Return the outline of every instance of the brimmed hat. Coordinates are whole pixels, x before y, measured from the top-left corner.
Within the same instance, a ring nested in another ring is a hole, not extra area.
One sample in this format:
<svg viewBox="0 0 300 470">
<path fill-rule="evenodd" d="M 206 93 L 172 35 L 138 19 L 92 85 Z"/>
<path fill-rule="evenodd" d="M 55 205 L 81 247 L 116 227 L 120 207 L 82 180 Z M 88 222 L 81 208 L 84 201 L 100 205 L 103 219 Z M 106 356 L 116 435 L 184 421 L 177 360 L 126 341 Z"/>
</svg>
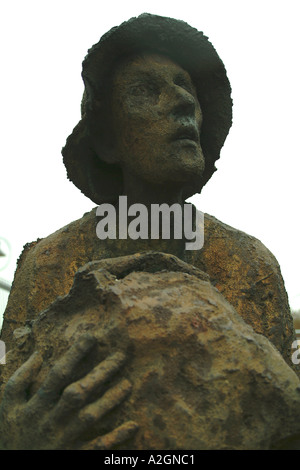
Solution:
<svg viewBox="0 0 300 470">
<path fill-rule="evenodd" d="M 107 104 L 107 97 L 112 72 L 118 61 L 131 55 L 149 51 L 168 56 L 189 73 L 196 88 L 198 98 L 203 114 L 203 122 L 201 132 L 201 144 L 205 160 L 205 170 L 201 180 L 184 188 L 185 199 L 200 191 L 216 170 L 215 165 L 232 123 L 232 109 L 231 90 L 224 65 L 211 43 L 204 34 L 182 21 L 146 13 L 125 22 L 107 32 L 89 51 L 83 62 L 82 76 L 85 86 L 84 97 L 82 103 L 82 118 L 69 137 L 62 151 L 68 177 L 85 195 L 98 204 L 115 200 L 122 192 L 122 173 L 119 166 L 105 163 L 94 149 L 91 137 L 91 129 L 96 113 L 104 125 L 108 120 L 109 110 Z M 107 140 L 107 131 L 99 126 L 100 139 Z"/>
</svg>

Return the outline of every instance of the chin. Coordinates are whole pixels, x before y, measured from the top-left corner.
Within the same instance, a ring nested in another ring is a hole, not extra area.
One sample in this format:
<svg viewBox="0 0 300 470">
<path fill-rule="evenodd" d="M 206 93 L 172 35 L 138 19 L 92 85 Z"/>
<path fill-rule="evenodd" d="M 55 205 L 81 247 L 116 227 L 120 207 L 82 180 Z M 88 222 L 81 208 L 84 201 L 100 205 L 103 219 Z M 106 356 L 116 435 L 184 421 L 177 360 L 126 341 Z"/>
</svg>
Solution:
<svg viewBox="0 0 300 470">
<path fill-rule="evenodd" d="M 190 160 L 186 159 L 178 169 L 177 176 L 177 180 L 182 182 L 186 184 L 187 183 L 191 180 L 195 181 L 196 180 L 197 180 L 203 176 L 204 168 L 205 168 L 204 161 L 202 161 L 197 158 L 197 160 Z M 170 175 L 169 173 L 169 177 L 170 179 Z"/>
<path fill-rule="evenodd" d="M 191 146 L 182 147 L 175 155 L 172 155 L 172 159 L 173 167 L 175 171 L 181 171 L 185 174 L 194 174 L 195 171 L 198 177 L 203 174 L 205 166 L 205 160 L 201 148 L 197 147 L 191 145 Z M 172 171 L 171 167 L 169 171 Z"/>
<path fill-rule="evenodd" d="M 178 172 L 174 172 L 174 167 L 168 174 L 164 175 L 161 174 L 159 179 L 156 179 L 156 182 L 160 185 L 171 186 L 175 186 L 179 189 L 191 185 L 198 185 L 198 182 L 202 179 L 204 168 L 204 166 L 194 165 L 186 165 L 179 168 Z"/>
</svg>

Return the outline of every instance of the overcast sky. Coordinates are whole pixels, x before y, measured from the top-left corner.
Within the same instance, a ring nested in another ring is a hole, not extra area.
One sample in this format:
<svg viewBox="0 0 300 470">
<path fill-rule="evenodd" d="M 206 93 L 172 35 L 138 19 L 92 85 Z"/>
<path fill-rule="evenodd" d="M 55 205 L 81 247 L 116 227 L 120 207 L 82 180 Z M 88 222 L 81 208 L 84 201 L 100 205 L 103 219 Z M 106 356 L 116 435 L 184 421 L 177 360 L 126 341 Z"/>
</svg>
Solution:
<svg viewBox="0 0 300 470">
<path fill-rule="evenodd" d="M 11 257 L 6 269 L 0 263 L 0 276 L 12 282 L 16 261 L 24 244 L 47 235 L 81 216 L 95 205 L 67 180 L 60 149 L 80 118 L 80 104 L 83 88 L 81 77 L 81 63 L 88 49 L 110 28 L 133 16 L 147 12 L 184 20 L 208 36 L 224 62 L 233 91 L 234 111 L 233 126 L 223 148 L 217 171 L 201 194 L 192 199 L 199 209 L 213 215 L 223 222 L 257 237 L 270 249 L 279 261 L 292 309 L 300 309 L 299 193 L 300 154 L 299 150 L 300 96 L 299 46 L 300 42 L 298 0 L 273 1 L 265 0 L 186 0 L 182 2 L 158 0 L 123 1 L 65 0 L 3 0 L 0 4 L 0 23 L 1 73 L 0 77 L 1 109 L 1 187 L 0 200 L 1 204 L 0 233 L 11 245 Z M 6 243 L 2 242 L 1 247 L 7 249 Z"/>
</svg>

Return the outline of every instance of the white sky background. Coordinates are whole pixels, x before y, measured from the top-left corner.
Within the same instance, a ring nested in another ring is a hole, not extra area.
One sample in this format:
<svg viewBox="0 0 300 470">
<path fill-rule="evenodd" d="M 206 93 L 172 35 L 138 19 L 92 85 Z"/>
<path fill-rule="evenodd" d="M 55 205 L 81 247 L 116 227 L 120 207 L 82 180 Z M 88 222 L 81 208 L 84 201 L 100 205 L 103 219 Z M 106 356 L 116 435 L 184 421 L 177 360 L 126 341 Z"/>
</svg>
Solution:
<svg viewBox="0 0 300 470">
<path fill-rule="evenodd" d="M 88 50 L 110 28 L 140 13 L 147 12 L 184 20 L 208 36 L 224 63 L 233 89 L 234 113 L 233 126 L 223 148 L 217 171 L 201 195 L 192 199 L 199 209 L 213 215 L 223 222 L 257 237 L 273 252 L 280 264 L 292 309 L 300 309 L 299 195 L 300 154 L 299 149 L 300 72 L 299 67 L 299 50 L 300 42 L 298 0 L 271 1 L 267 0 L 186 0 L 182 2 L 158 0 L 123 1 L 65 0 L 0 0 L 0 51 L 1 65 L 0 84 L 1 102 L 0 175 L 0 236 L 9 240 L 12 248 L 9 266 L 0 272 L 1 277 L 12 282 L 16 261 L 25 243 L 44 237 L 81 216 L 95 206 L 72 184 L 68 182 L 60 153 L 67 137 L 80 119 L 80 104 L 83 88 L 81 77 L 81 63 Z"/>
</svg>

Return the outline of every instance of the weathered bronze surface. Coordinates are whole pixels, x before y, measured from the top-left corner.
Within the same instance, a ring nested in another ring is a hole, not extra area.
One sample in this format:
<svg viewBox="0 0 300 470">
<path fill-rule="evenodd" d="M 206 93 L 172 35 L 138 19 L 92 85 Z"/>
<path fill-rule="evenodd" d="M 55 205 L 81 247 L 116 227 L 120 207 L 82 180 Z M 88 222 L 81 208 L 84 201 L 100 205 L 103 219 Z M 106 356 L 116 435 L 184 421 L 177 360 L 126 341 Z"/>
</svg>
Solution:
<svg viewBox="0 0 300 470">
<path fill-rule="evenodd" d="M 94 210 L 46 238 L 27 245 L 20 258 L 5 315 L 1 337 L 7 345 L 7 365 L 1 368 L 0 443 L 3 448 L 168 449 L 246 449 L 279 447 L 284 440 L 298 441 L 299 380 L 291 360 L 291 345 L 294 338 L 293 323 L 279 266 L 273 255 L 255 238 L 228 226 L 209 215 L 204 216 L 204 247 L 198 251 L 185 251 L 185 239 L 157 240 L 99 240 L 96 235 L 97 218 Z M 223 63 L 206 37 L 183 22 L 151 15 L 142 15 L 110 31 L 89 52 L 83 64 L 85 91 L 82 103 L 82 118 L 67 141 L 63 154 L 68 176 L 80 190 L 98 204 L 106 201 L 116 205 L 118 195 L 127 195 L 129 204 L 142 203 L 147 207 L 154 203 L 184 204 L 187 197 L 201 190 L 215 170 L 214 166 L 231 125 L 230 86 Z"/>
</svg>

